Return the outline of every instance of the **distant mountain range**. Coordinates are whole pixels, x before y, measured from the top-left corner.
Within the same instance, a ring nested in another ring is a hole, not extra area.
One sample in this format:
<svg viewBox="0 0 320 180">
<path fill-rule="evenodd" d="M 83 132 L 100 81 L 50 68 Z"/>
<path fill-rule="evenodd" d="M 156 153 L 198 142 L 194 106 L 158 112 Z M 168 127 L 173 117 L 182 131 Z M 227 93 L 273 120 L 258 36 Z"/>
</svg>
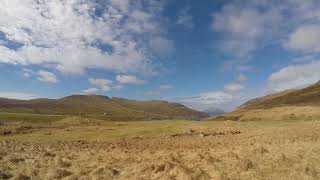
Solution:
<svg viewBox="0 0 320 180">
<path fill-rule="evenodd" d="M 299 120 L 320 119 L 320 82 L 302 89 L 296 89 L 288 90 L 258 98 L 249 101 L 245 103 L 232 112 L 224 114 L 225 115 L 212 119 L 219 120 Z"/>
<path fill-rule="evenodd" d="M 212 108 L 204 110 L 204 112 L 211 116 L 221 115 L 225 113 L 225 111 L 221 109 L 217 108 Z"/>
<path fill-rule="evenodd" d="M 180 104 L 154 100 L 148 101 L 143 101 L 131 100 L 120 98 L 110 98 L 106 96 L 92 95 L 73 95 L 58 99 L 45 99 L 23 100 L 0 98 L 0 112 L 23 113 L 27 113 L 61 115 L 72 115 L 91 116 L 108 120 L 135 120 L 170 119 L 197 119 L 200 117 L 209 117 L 206 113 L 197 111 Z"/>
</svg>

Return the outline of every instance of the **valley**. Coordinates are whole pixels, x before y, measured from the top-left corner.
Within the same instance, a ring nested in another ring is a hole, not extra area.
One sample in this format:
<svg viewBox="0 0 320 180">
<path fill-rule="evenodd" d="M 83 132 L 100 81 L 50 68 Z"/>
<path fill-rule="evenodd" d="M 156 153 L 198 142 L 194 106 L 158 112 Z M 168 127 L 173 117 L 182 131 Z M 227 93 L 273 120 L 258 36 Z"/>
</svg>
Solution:
<svg viewBox="0 0 320 180">
<path fill-rule="evenodd" d="M 232 112 L 209 117 L 204 113 L 193 110 L 179 104 L 160 101 L 137 101 L 93 95 L 71 96 L 58 100 L 45 100 L 41 99 L 25 101 L 2 99 L 0 118 L 0 179 L 145 179 L 208 180 L 212 179 L 223 180 L 238 179 L 242 180 L 253 179 L 270 180 L 274 179 L 291 180 L 315 180 L 320 178 L 320 109 L 318 101 L 320 83 L 305 88 L 278 93 L 249 101 Z M 201 117 L 205 119 L 196 121 L 194 117 Z M 112 114 L 102 114 L 111 110 Z"/>
</svg>

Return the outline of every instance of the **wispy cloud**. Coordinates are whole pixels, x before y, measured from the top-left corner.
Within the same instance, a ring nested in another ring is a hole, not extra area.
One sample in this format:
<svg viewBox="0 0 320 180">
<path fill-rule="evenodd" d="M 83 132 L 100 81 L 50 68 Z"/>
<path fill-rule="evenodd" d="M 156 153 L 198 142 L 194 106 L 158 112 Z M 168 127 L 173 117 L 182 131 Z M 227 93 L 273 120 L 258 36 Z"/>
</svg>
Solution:
<svg viewBox="0 0 320 180">
<path fill-rule="evenodd" d="M 178 12 L 177 21 L 175 22 L 179 25 L 181 25 L 185 27 L 190 29 L 194 27 L 193 17 L 190 12 L 191 8 L 188 6 L 186 7 L 185 7 Z"/>
<path fill-rule="evenodd" d="M 306 86 L 315 83 L 320 80 L 320 61 L 312 61 L 312 62 L 304 64 L 294 65 L 290 65 L 281 69 L 278 71 L 270 75 L 268 82 L 267 91 L 270 92 L 280 91 L 288 89 L 305 87 Z"/>
<path fill-rule="evenodd" d="M 99 92 L 99 89 L 97 88 L 89 88 L 82 91 L 82 92 L 86 94 L 90 94 Z"/>
<path fill-rule="evenodd" d="M 14 99 L 27 100 L 39 98 L 39 96 L 34 94 L 29 93 L 17 92 L 12 92 L 0 91 L 0 97 L 5 98 Z"/>
<path fill-rule="evenodd" d="M 319 45 L 320 37 L 320 22 L 319 25 L 305 25 L 300 27 L 294 32 L 289 36 L 288 40 L 285 45 L 287 48 L 295 50 L 304 51 L 308 53 L 312 52 L 316 52 L 316 53 L 320 52 L 320 43 Z"/>
<path fill-rule="evenodd" d="M 99 90 L 106 91 L 110 91 L 111 89 L 111 87 L 113 83 L 111 80 L 107 79 L 98 79 L 90 78 L 89 81 L 89 83 L 93 86 L 97 88 L 90 88 L 89 91 L 94 91 L 94 89 L 96 93 Z"/>
<path fill-rule="evenodd" d="M 151 48 L 148 42 L 155 38 L 163 39 L 163 42 L 172 42 L 165 35 L 165 29 L 161 25 L 162 19 L 161 14 L 164 2 L 160 1 L 145 1 L 141 0 L 135 1 L 121 0 L 121 2 L 114 0 L 101 1 L 81 0 L 59 1 L 44 1 L 28 0 L 24 1 L 16 0 L 2 0 L 0 3 L 0 32 L 4 34 L 5 39 L 3 41 L 19 44 L 19 48 L 12 48 L 2 43 L 0 45 L 0 63 L 27 65 L 37 65 L 52 68 L 64 73 L 71 73 L 76 74 L 85 72 L 88 69 L 102 69 L 120 72 L 141 73 L 149 73 L 153 72 L 155 67 L 152 62 L 154 55 L 149 53 Z M 172 49 L 174 45 L 170 43 Z"/>
<path fill-rule="evenodd" d="M 238 83 L 231 83 L 227 84 L 224 86 L 225 90 L 230 91 L 239 91 L 244 89 L 245 88 L 242 84 Z"/>
<path fill-rule="evenodd" d="M 213 13 L 212 24 L 212 31 L 221 33 L 222 37 L 217 45 L 224 52 L 225 52 L 234 59 L 231 63 L 225 63 L 225 69 L 236 70 L 246 70 L 254 60 L 254 53 L 259 49 L 271 46 L 277 46 L 281 48 L 283 44 L 285 48 L 296 51 L 313 52 L 319 51 L 319 46 L 317 42 L 319 41 L 319 27 L 320 23 L 319 18 L 320 3 L 316 0 L 306 1 L 294 1 L 288 0 L 280 1 L 266 0 L 256 1 L 252 0 L 244 1 L 239 1 L 231 1 L 224 5 L 220 11 Z M 239 67 L 241 64 L 242 68 Z"/>
<path fill-rule="evenodd" d="M 57 83 L 58 81 L 58 80 L 55 74 L 51 72 L 43 70 L 39 70 L 37 73 L 38 77 L 38 80 L 49 83 Z"/>
<path fill-rule="evenodd" d="M 229 93 L 221 91 L 213 91 L 211 92 L 207 92 L 192 96 L 175 98 L 174 101 L 176 101 L 192 108 L 199 110 L 206 110 L 211 108 L 218 107 L 222 109 L 226 109 L 230 110 L 232 107 L 228 105 L 228 104 L 234 100 L 235 96 Z"/>
<path fill-rule="evenodd" d="M 145 81 L 140 79 L 133 75 L 118 75 L 117 74 L 116 79 L 120 84 L 126 84 L 141 85 L 145 83 Z"/>
</svg>

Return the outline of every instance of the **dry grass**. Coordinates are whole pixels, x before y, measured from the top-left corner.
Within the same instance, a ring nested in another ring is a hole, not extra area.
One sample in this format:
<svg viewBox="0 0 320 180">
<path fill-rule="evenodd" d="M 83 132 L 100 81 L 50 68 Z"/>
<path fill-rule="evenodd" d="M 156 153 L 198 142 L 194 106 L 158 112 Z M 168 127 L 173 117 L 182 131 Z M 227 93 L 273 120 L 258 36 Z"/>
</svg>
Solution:
<svg viewBox="0 0 320 180">
<path fill-rule="evenodd" d="M 13 132 L 12 134 L 0 135 L 0 179 L 140 179 L 176 179 L 180 180 L 204 179 L 219 179 L 223 180 L 240 179 L 259 179 L 308 180 L 320 178 L 320 122 L 316 121 L 277 121 L 229 122 L 163 121 L 128 123 L 112 123 L 89 119 L 68 118 L 56 123 L 28 124 L 31 128 L 24 133 Z M 1 126 L 1 130 L 15 128 L 27 124 L 11 124 L 6 122 Z"/>
<path fill-rule="evenodd" d="M 320 106 L 288 106 L 284 107 L 276 107 L 268 109 L 239 109 L 230 113 L 227 113 L 222 116 L 210 118 L 207 119 L 209 120 L 224 120 L 245 121 L 268 121 L 272 121 L 279 120 L 277 121 L 290 120 L 315 120 L 320 119 Z"/>
</svg>

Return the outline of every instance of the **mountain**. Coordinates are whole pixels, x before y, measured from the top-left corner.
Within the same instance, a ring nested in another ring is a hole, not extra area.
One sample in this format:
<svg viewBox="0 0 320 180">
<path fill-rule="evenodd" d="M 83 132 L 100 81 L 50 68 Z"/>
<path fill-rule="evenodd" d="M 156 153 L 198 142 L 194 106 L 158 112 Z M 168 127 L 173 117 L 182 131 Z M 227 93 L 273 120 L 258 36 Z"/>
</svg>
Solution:
<svg viewBox="0 0 320 180">
<path fill-rule="evenodd" d="M 73 115 L 92 116 L 109 120 L 120 120 L 163 119 L 175 119 L 179 118 L 186 119 L 195 119 L 199 117 L 208 117 L 207 114 L 190 109 L 180 104 L 154 100 L 150 101 L 143 101 L 131 100 L 120 98 L 110 98 L 106 96 L 92 95 L 73 95 L 58 99 L 45 99 L 23 100 L 0 98 L 0 112 L 27 113 L 61 115 Z"/>
<path fill-rule="evenodd" d="M 274 94 L 269 95 L 251 100 L 245 103 L 239 107 L 234 111 L 226 114 L 222 116 L 215 118 L 215 120 L 289 120 L 302 119 L 306 120 L 311 119 L 320 119 L 320 82 L 305 88 L 301 89 L 288 90 Z"/>
<path fill-rule="evenodd" d="M 211 116 L 215 116 L 224 114 L 226 112 L 224 110 L 217 108 L 210 108 L 205 110 L 204 111 L 204 112 Z"/>
</svg>

